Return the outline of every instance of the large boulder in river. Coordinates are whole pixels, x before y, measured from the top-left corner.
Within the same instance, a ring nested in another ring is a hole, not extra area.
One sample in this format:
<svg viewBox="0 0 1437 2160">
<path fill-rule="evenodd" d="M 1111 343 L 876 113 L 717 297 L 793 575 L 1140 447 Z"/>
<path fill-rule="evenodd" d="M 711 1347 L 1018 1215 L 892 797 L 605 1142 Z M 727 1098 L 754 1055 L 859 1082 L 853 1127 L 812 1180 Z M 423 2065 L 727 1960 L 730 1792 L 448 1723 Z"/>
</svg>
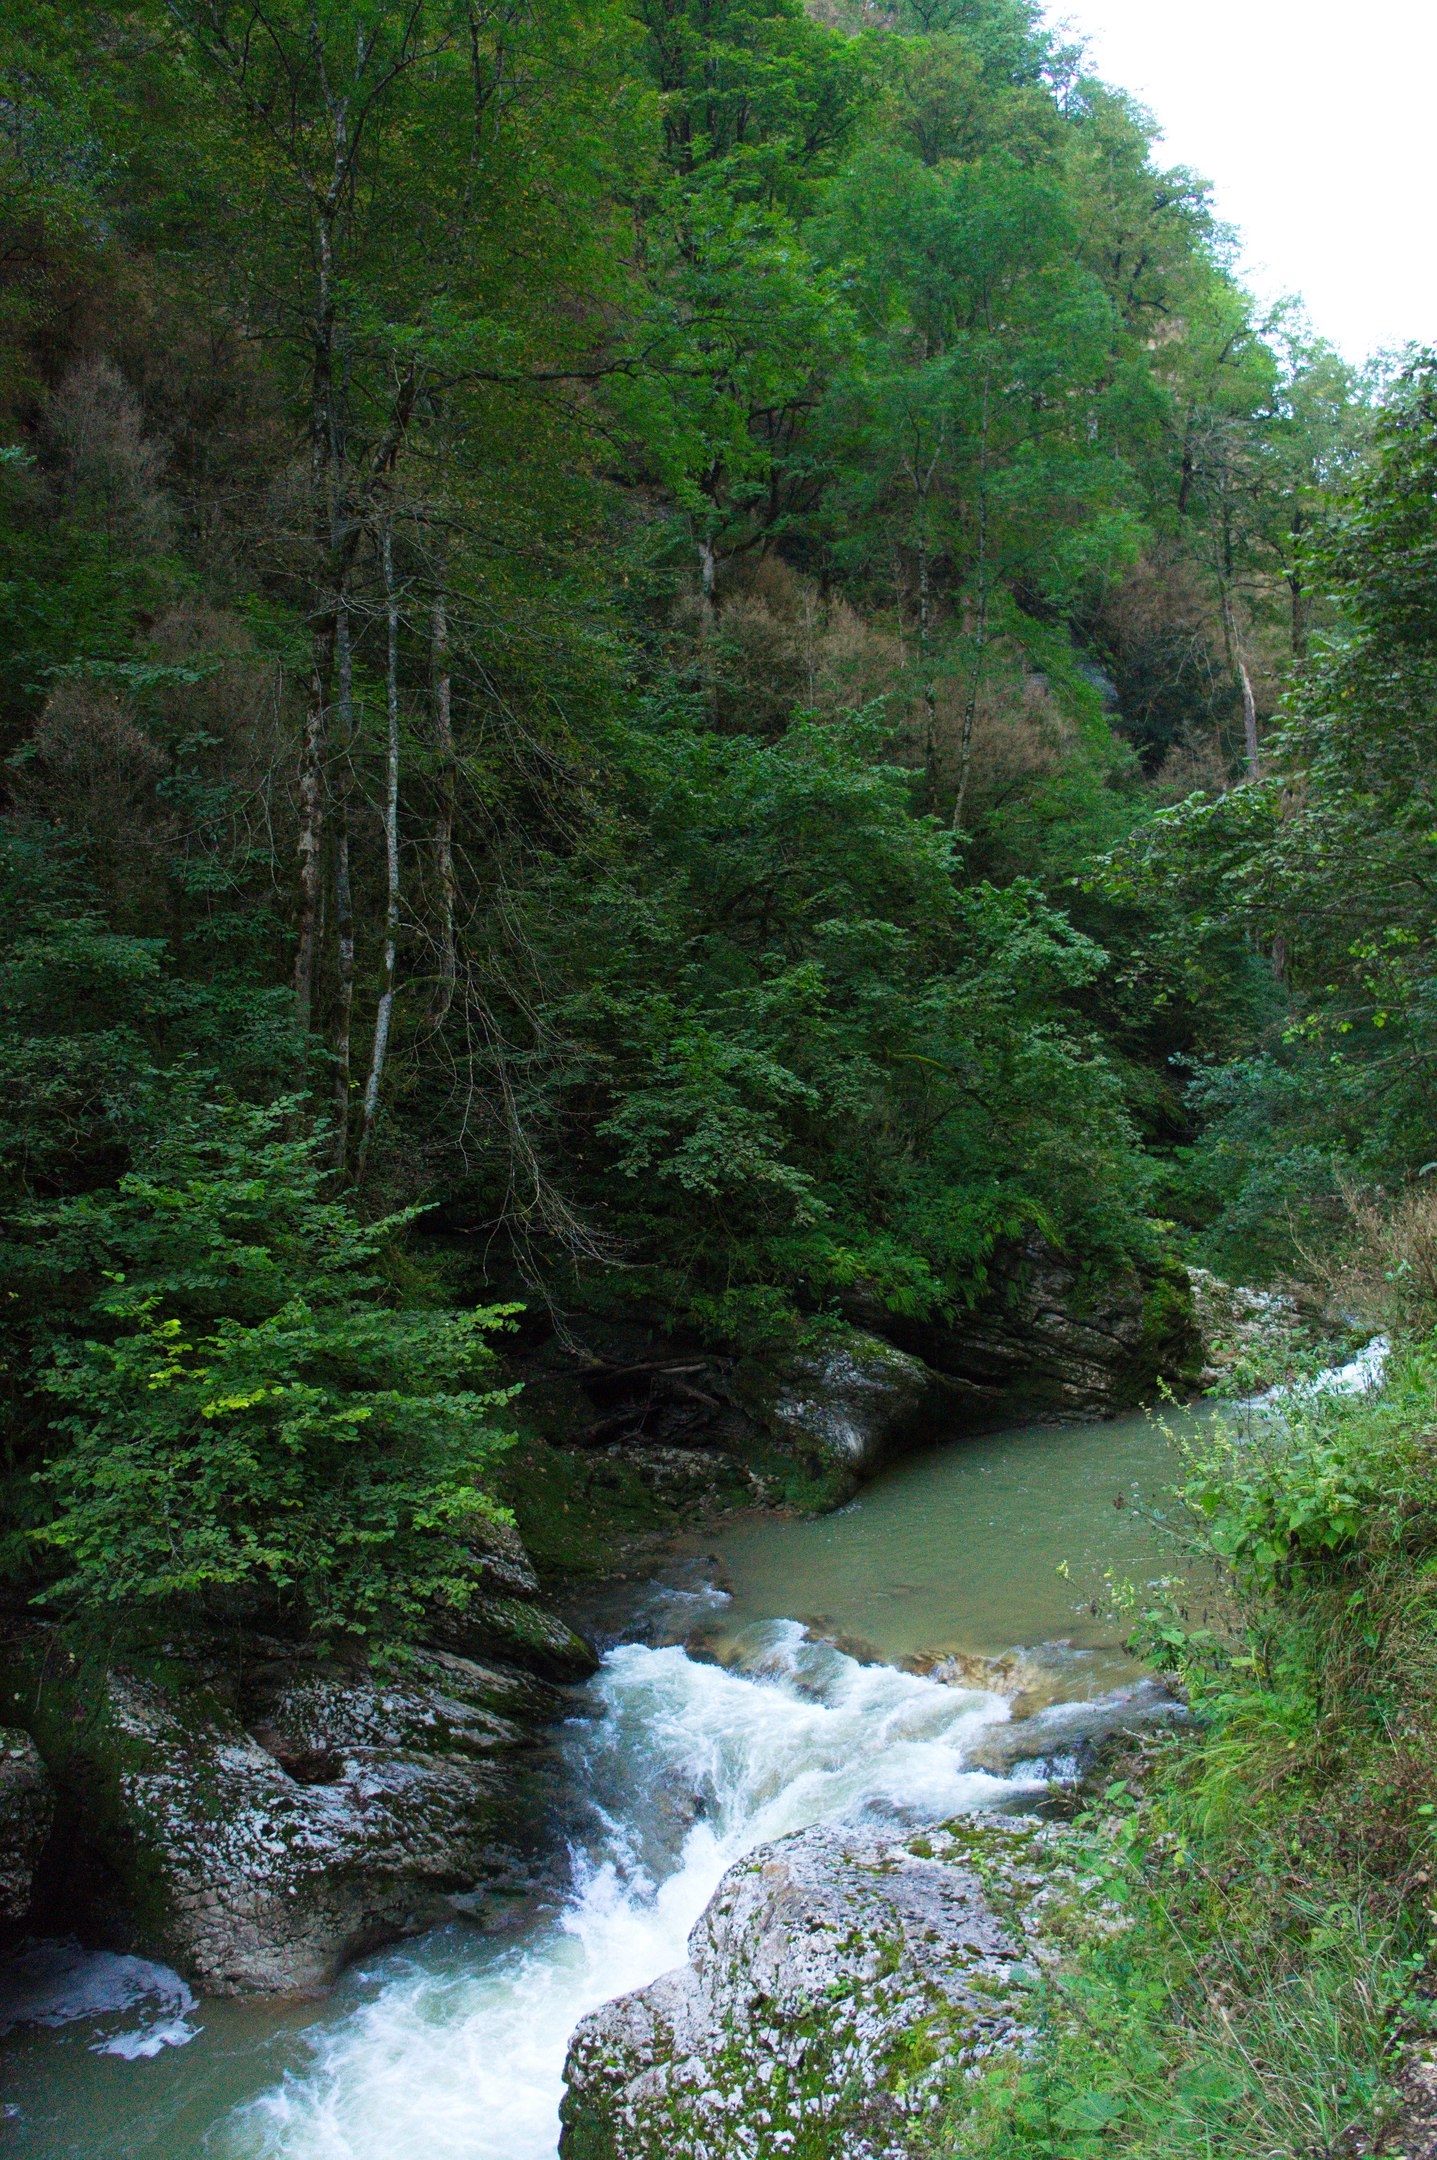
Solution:
<svg viewBox="0 0 1437 2160">
<path fill-rule="evenodd" d="M 955 1390 L 920 1360 L 876 1335 L 847 1327 L 795 1353 L 741 1359 L 727 1376 L 730 1395 L 771 1441 L 816 1473 L 835 1473 L 849 1483 L 866 1477 L 900 1453 L 951 1430 L 960 1406 Z"/>
<path fill-rule="evenodd" d="M 59 1789 L 76 1885 L 104 1887 L 99 1910 L 106 1932 L 172 1964 L 208 1993 L 303 1990 L 328 1982 L 348 1956 L 383 1938 L 432 1924 L 503 1866 L 526 1804 L 517 1759 L 565 1700 L 545 1683 L 438 1652 L 416 1652 L 391 1672 L 340 1662 L 318 1649 L 254 1641 L 241 1672 L 191 1669 L 175 1652 L 128 1663 L 68 1649 L 53 1631 L 33 1629 L 10 1645 L 10 1671 L 25 1675 L 39 1746 Z"/>
<path fill-rule="evenodd" d="M 32 1901 L 36 1868 L 52 1827 L 55 1810 L 54 1791 L 32 1736 L 18 1728 L 0 1727 L 0 1924 L 12 1926 L 24 1920 Z"/>
<path fill-rule="evenodd" d="M 990 1287 L 973 1306 L 922 1322 L 889 1315 L 859 1289 L 846 1300 L 852 1315 L 945 1377 L 969 1427 L 1039 1419 L 1075 1419 L 1110 1416 L 1153 1400 L 1163 1382 L 1185 1392 L 1199 1385 L 1203 1365 L 1202 1340 L 1187 1271 L 1173 1262 L 1100 1271 L 1079 1266 L 1036 1239 L 994 1262 Z"/>
<path fill-rule="evenodd" d="M 816 1828 L 755 1852 L 730 1869 L 689 1940 L 690 1964 L 589 2015 L 573 2035 L 566 2071 L 561 2160 L 766 2160 L 821 2150 L 825 2160 L 896 2160 L 930 2152 L 937 2114 L 954 2073 L 1024 2039 L 1031 1987 L 1052 1952 L 1047 1929 L 1052 1905 L 1072 1894 L 1073 1871 L 1061 1858 L 1060 1832 L 1032 1821 L 987 1816 L 921 1834 Z"/>
</svg>

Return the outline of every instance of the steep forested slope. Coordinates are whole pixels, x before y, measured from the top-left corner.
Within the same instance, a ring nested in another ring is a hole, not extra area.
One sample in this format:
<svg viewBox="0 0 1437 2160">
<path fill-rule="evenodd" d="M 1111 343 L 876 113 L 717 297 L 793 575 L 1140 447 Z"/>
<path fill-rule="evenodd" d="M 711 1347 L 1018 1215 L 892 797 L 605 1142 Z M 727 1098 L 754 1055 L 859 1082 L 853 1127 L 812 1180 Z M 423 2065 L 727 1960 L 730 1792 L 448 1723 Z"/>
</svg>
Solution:
<svg viewBox="0 0 1437 2160">
<path fill-rule="evenodd" d="M 1154 812 L 1205 786 L 1229 824 L 1272 812 L 1263 741 L 1287 671 L 1332 610 L 1303 550 L 1326 493 L 1358 452 L 1362 399 L 1340 362 L 1285 321 L 1256 325 L 1198 180 L 1153 167 L 1145 121 L 1017 0 L 805 11 L 793 0 L 513 6 L 442 0 L 188 0 L 87 11 L 23 0 L 0 31 L 3 234 L 0 678 L 5 736 L 7 1369 L 16 1566 L 72 1565 L 83 1594 L 179 1594 L 259 1576 L 356 1623 L 404 1606 L 416 1524 L 440 1530 L 482 1476 L 488 1367 L 473 1303 L 631 1311 L 739 1348 L 790 1339 L 852 1295 L 909 1318 L 961 1309 L 1004 1254 L 1036 1238 L 1096 1274 L 1162 1249 L 1154 1213 L 1213 1211 L 1171 1155 L 1194 1138 L 1183 1061 L 1248 1055 L 1281 1016 L 1284 918 L 1204 912 L 1201 940 L 1136 862 Z M 307 1527 L 342 1462 L 343 1534 Z M 278 1478 L 303 1535 L 271 1541 Z"/>
</svg>

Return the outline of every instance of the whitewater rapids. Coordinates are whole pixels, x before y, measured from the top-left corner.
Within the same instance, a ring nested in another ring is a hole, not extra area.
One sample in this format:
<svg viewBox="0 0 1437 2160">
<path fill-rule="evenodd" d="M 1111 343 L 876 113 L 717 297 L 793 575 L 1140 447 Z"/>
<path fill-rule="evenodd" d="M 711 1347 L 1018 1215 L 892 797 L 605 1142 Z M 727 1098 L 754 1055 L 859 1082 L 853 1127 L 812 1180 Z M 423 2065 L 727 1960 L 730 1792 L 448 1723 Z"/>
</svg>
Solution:
<svg viewBox="0 0 1437 2160">
<path fill-rule="evenodd" d="M 592 1712 L 564 1732 L 575 1787 L 588 1796 L 592 1819 L 570 1848 L 570 1892 L 558 1909 L 475 1968 L 472 1945 L 461 1968 L 419 1951 L 385 1958 L 378 1992 L 316 2038 L 313 2062 L 233 2115 L 213 2141 L 226 2160 L 553 2160 L 568 2036 L 587 2011 L 683 1962 L 686 1938 L 730 1864 L 751 1848 L 820 1821 L 851 1821 L 877 1813 L 910 1821 L 934 1820 L 995 1804 L 1037 1785 L 964 1766 L 980 1738 L 1009 1716 L 1004 1698 L 878 1665 L 862 1665 L 786 1620 L 750 1630 L 737 1666 L 698 1662 L 679 1647 L 622 1646 L 610 1651 L 590 1691 Z"/>
</svg>

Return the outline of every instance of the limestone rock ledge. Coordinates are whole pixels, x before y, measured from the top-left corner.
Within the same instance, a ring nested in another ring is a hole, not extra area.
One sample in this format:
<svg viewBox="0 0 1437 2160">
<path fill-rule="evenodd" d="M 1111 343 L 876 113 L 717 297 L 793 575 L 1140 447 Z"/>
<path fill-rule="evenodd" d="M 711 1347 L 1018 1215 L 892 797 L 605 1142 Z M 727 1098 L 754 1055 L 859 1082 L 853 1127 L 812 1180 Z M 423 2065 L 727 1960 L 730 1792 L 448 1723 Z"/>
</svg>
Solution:
<svg viewBox="0 0 1437 2160">
<path fill-rule="evenodd" d="M 935 2113 L 955 2072 L 1023 2042 L 1031 1987 L 1055 1953 L 1051 1923 L 1072 1899 L 1076 1874 L 1054 1824 L 984 1815 L 921 1833 L 818 1827 L 752 1853 L 729 1870 L 689 1940 L 690 1964 L 590 2014 L 573 2035 L 566 2070 L 561 2160 L 765 2160 L 822 2150 L 826 2160 L 906 2160 L 928 2151 Z"/>
<path fill-rule="evenodd" d="M 594 1671 L 596 1652 L 544 1605 L 521 1541 L 499 1527 L 486 1534 L 479 1591 L 468 1610 L 432 1612 L 423 1646 L 375 1661 L 361 1648 L 214 1624 L 119 1644 L 22 1619 L 0 1629 L 0 1697 L 31 1728 L 15 1789 L 28 1762 L 53 1783 L 58 1821 L 46 1860 L 47 1924 L 165 1960 L 207 1994 L 308 1991 L 331 1981 L 347 1959 L 374 1945 L 472 1909 L 487 1885 L 503 1884 L 522 1861 L 533 1815 L 532 1766 L 542 1734 L 569 1706 L 561 1685 Z M 0 1821 L 0 1906 L 7 1892 L 9 1847 Z M 4 1801 L 9 1755 L 0 1762 L 0 1801 Z"/>
<path fill-rule="evenodd" d="M 291 1645 L 250 1643 L 258 1658 L 236 1689 L 225 1672 L 197 1678 L 178 1657 L 152 1654 L 137 1666 L 70 1652 L 52 1630 L 35 1629 L 8 1645 L 9 1674 L 22 1679 L 61 1805 L 61 1921 L 171 1963 L 207 1994 L 301 1991 L 327 1984 L 345 1960 L 376 1941 L 432 1924 L 497 1871 L 522 1804 L 516 1757 L 533 1742 L 533 1721 L 561 1710 L 563 1698 L 539 1680 L 491 1670 L 446 1653 L 417 1652 L 397 1675 L 350 1667 Z"/>
<path fill-rule="evenodd" d="M 844 1299 L 852 1320 L 876 1330 L 945 1379 L 969 1429 L 1028 1420 L 1059 1421 L 1113 1416 L 1153 1400 L 1162 1382 L 1185 1392 L 1198 1386 L 1203 1346 L 1187 1271 L 1171 1260 L 1093 1277 L 1036 1238 L 1026 1244 L 994 1258 L 989 1289 L 975 1306 L 921 1322 L 888 1315 L 859 1286 Z"/>
</svg>

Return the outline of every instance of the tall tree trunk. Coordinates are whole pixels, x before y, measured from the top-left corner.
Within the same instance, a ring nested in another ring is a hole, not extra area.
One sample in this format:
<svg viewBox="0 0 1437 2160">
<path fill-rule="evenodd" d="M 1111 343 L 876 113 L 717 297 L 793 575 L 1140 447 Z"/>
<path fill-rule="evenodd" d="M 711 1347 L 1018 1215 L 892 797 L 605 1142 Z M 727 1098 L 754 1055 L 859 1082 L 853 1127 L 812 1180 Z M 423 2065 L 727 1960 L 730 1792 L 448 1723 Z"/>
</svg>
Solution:
<svg viewBox="0 0 1437 2160">
<path fill-rule="evenodd" d="M 918 530 L 918 574 L 920 659 L 923 678 L 924 730 L 924 769 L 929 810 L 933 809 L 937 791 L 937 734 L 936 689 L 931 662 L 930 637 L 931 613 L 930 573 L 926 528 L 926 493 L 925 489 Z"/>
<path fill-rule="evenodd" d="M 337 198 L 334 191 L 315 202 L 313 228 L 317 284 L 311 333 L 312 359 L 310 402 L 311 509 L 319 551 L 327 558 L 329 591 L 323 610 L 316 615 L 311 635 L 311 674 L 298 779 L 300 899 L 294 979 L 296 1016 L 302 1032 L 312 1026 L 321 903 L 330 680 L 335 660 L 338 617 L 344 606 L 344 577 L 337 569 L 337 536 L 340 514 L 338 467 L 342 458 L 341 432 L 335 397 L 335 314 L 333 260 L 333 228 Z M 342 141 L 336 143 L 335 172 L 341 171 Z"/>
<path fill-rule="evenodd" d="M 1249 671 L 1240 641 L 1230 585 L 1224 577 L 1221 589 L 1221 602 L 1225 641 L 1229 666 L 1238 677 L 1241 689 L 1244 726 L 1245 759 L 1247 774 L 1250 779 L 1257 777 L 1260 753 L 1255 696 Z"/>
<path fill-rule="evenodd" d="M 712 537 L 704 537 L 699 541 L 701 622 L 700 627 L 700 656 L 704 701 L 710 721 L 716 721 L 718 710 L 718 682 L 715 640 L 717 621 L 716 588 L 716 551 Z"/>
<path fill-rule="evenodd" d="M 452 721 L 452 679 L 450 671 L 448 626 L 441 563 L 439 592 L 434 602 L 431 619 L 431 646 L 435 736 L 439 760 L 438 801 L 434 840 L 440 918 L 438 980 L 431 1015 L 436 1026 L 443 1023 L 452 1005 L 457 971 L 455 918 L 457 897 L 453 852 L 457 770 Z"/>
<path fill-rule="evenodd" d="M 348 804 L 342 800 L 336 810 L 334 849 L 334 908 L 337 943 L 337 988 L 335 1030 L 334 1102 L 334 1168 L 342 1176 L 347 1167 L 352 1055 L 352 1026 L 355 950 L 349 854 Z"/>
<path fill-rule="evenodd" d="M 311 669 L 298 780 L 299 915 L 294 977 L 296 1017 L 301 1030 L 307 1032 L 311 1024 L 314 998 L 322 876 L 325 781 L 330 683 L 335 647 L 335 615 L 331 611 L 314 627 L 311 644 Z"/>
<path fill-rule="evenodd" d="M 1300 662 L 1307 658 L 1307 614 L 1305 586 L 1300 572 L 1295 570 L 1288 577 L 1291 602 L 1291 648 L 1293 659 Z"/>
<path fill-rule="evenodd" d="M 391 520 L 387 512 L 383 520 L 381 545 L 388 632 L 386 681 L 387 745 L 384 826 L 386 849 L 386 928 L 380 997 L 377 1008 L 370 1067 L 364 1095 L 355 1179 L 362 1180 L 366 1169 L 377 1116 L 389 1040 L 395 987 L 400 906 L 400 876 L 398 839 L 399 743 L 398 656 L 399 610 L 394 580 Z"/>
<path fill-rule="evenodd" d="M 1290 630 L 1292 658 L 1300 663 L 1307 657 L 1307 623 L 1306 592 L 1302 572 L 1302 558 L 1299 552 L 1305 521 L 1302 509 L 1298 507 L 1292 511 L 1290 530 L 1294 553 L 1287 577 L 1291 602 Z"/>
<path fill-rule="evenodd" d="M 960 743 L 959 768 L 952 827 L 954 834 L 962 832 L 970 770 L 977 702 L 985 659 L 989 602 L 988 524 L 988 460 L 989 456 L 991 360 L 985 370 L 981 414 L 977 558 L 979 599 L 975 635 L 975 652 L 966 701 Z"/>
<path fill-rule="evenodd" d="M 943 433 L 940 427 L 931 457 L 923 464 L 921 424 L 914 422 L 911 459 L 905 456 L 903 464 L 914 492 L 916 507 L 916 545 L 918 576 L 918 626 L 924 721 L 923 740 L 925 780 L 929 808 L 933 808 L 937 790 L 937 728 L 936 693 L 931 654 L 932 605 L 931 572 L 927 525 L 927 505 L 943 446 Z"/>
<path fill-rule="evenodd" d="M 1255 698 L 1251 677 L 1245 659 L 1239 656 L 1239 672 L 1242 691 L 1245 751 L 1248 776 L 1251 780 L 1257 778 L 1259 763 L 1259 747 Z"/>
<path fill-rule="evenodd" d="M 355 948 L 349 850 L 348 788 L 339 794 L 333 810 L 333 901 L 337 951 L 334 1033 L 334 1167 L 342 1176 L 347 1166 L 350 1099 Z M 336 643 L 336 696 L 346 757 L 354 743 L 353 673 L 349 607 L 346 600 L 338 612 Z"/>
</svg>

